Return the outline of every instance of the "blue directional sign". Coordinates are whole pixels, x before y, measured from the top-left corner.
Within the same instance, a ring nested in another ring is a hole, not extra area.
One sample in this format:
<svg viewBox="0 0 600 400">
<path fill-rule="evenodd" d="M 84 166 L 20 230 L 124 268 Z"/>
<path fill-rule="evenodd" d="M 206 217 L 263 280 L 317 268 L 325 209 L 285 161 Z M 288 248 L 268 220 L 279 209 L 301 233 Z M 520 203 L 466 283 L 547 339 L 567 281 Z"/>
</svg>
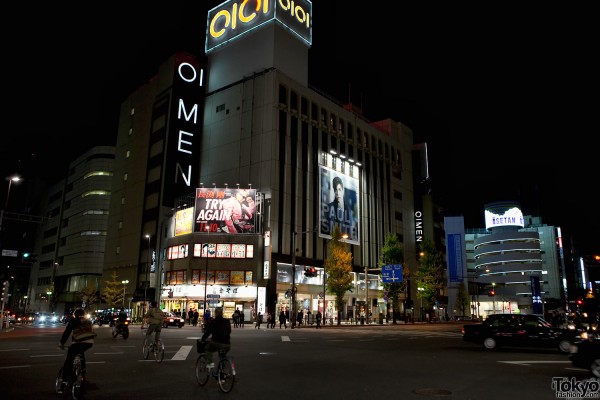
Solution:
<svg viewBox="0 0 600 400">
<path fill-rule="evenodd" d="M 389 265 L 382 265 L 382 279 L 383 283 L 398 283 L 402 282 L 402 264 L 391 264 Z"/>
</svg>

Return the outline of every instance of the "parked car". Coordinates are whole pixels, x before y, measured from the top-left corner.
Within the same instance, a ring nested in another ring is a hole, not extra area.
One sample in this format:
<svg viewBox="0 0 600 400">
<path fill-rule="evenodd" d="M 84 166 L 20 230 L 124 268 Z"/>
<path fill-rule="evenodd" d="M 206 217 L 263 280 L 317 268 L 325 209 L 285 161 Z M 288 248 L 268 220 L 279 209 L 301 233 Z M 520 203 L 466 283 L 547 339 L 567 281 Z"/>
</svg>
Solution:
<svg viewBox="0 0 600 400">
<path fill-rule="evenodd" d="M 172 313 L 171 312 L 163 311 L 165 317 L 164 318 L 163 326 L 164 328 L 168 328 L 170 326 L 176 326 L 180 329 L 184 324 L 185 322 L 183 318 L 179 317 Z"/>
<path fill-rule="evenodd" d="M 570 348 L 569 357 L 574 367 L 582 368 L 590 371 L 593 376 L 600 379 L 600 339 L 596 338 L 585 340 L 581 340 L 574 343 Z"/>
<path fill-rule="evenodd" d="M 565 353 L 569 353 L 572 344 L 582 337 L 582 331 L 555 327 L 538 315 L 530 314 L 493 314 L 480 323 L 466 324 L 462 327 L 463 340 L 482 345 L 484 349 L 491 350 L 497 349 L 503 346 L 516 347 L 531 347 L 556 348 Z"/>
</svg>

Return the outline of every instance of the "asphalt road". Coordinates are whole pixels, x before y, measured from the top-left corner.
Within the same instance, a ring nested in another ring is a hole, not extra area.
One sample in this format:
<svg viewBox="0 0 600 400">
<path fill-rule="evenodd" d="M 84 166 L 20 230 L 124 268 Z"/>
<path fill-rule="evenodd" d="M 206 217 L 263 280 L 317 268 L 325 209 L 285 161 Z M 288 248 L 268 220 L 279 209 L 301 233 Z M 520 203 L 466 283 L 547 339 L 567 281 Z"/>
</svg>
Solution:
<svg viewBox="0 0 600 400">
<path fill-rule="evenodd" d="M 166 347 L 165 360 L 159 364 L 151 360 L 143 360 L 141 351 L 142 335 L 139 326 L 132 326 L 129 339 L 113 339 L 107 326 L 96 328 L 99 335 L 93 348 L 87 352 L 88 380 L 86 399 L 221 399 L 228 395 L 232 398 L 263 399 L 273 398 L 300 399 L 321 398 L 330 400 L 345 399 L 478 399 L 557 399 L 557 391 L 552 388 L 553 379 L 572 379 L 583 381 L 591 378 L 586 371 L 572 368 L 567 356 L 554 350 L 517 349 L 486 352 L 480 347 L 462 340 L 459 323 L 441 323 L 389 326 L 365 326 L 288 329 L 255 329 L 252 325 L 233 329 L 231 354 L 234 358 L 237 372 L 235 387 L 231 393 L 225 395 L 219 391 L 216 381 L 212 380 L 204 387 L 199 387 L 195 381 L 196 341 L 201 335 L 200 328 L 189 327 L 163 329 L 162 337 Z M 64 359 L 65 351 L 56 348 L 64 325 L 50 326 L 18 326 L 10 332 L 0 332 L 0 399 L 35 399 L 60 398 L 54 391 L 54 378 Z"/>
</svg>

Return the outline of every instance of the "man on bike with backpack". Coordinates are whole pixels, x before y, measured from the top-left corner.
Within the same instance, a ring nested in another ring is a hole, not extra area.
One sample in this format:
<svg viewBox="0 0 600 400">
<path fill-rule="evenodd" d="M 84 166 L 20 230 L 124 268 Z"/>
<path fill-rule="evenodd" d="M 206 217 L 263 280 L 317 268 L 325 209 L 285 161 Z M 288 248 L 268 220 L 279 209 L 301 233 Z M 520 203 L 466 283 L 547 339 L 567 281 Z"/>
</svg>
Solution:
<svg viewBox="0 0 600 400">
<path fill-rule="evenodd" d="M 94 341 L 95 333 L 93 333 L 91 321 L 86 319 L 84 310 L 80 308 L 74 311 L 73 316 L 68 322 L 60 340 L 59 346 L 62 350 L 71 336 L 72 343 L 69 347 L 63 367 L 63 389 L 65 384 L 70 384 L 74 380 L 73 371 L 73 363 L 74 359 L 77 354 L 83 354 L 94 345 Z M 85 358 L 82 356 L 82 364 L 83 372 L 85 375 Z"/>
<path fill-rule="evenodd" d="M 151 341 L 151 336 L 153 332 L 156 332 L 155 336 L 155 340 L 158 341 L 160 337 L 160 335 L 164 321 L 164 314 L 158 306 L 156 301 L 152 300 L 150 304 L 150 307 L 148 311 L 144 316 L 144 322 L 148 324 L 145 340 Z"/>
<path fill-rule="evenodd" d="M 208 337 L 212 335 L 212 340 L 207 343 L 205 348 L 208 368 L 212 368 L 215 366 L 212 360 L 213 352 L 217 352 L 224 349 L 225 354 L 230 351 L 231 344 L 230 346 L 231 325 L 229 319 L 223 318 L 223 309 L 219 307 L 215 309 L 215 318 L 206 326 L 205 331 L 201 339 L 204 343 Z"/>
</svg>

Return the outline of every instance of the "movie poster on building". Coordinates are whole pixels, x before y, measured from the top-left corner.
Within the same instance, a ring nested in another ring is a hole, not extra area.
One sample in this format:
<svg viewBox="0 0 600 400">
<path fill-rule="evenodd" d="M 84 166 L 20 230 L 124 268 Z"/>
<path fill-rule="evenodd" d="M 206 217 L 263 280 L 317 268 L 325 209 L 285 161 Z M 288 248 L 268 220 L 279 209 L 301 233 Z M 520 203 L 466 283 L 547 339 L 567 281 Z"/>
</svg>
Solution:
<svg viewBox="0 0 600 400">
<path fill-rule="evenodd" d="M 347 242 L 354 244 L 359 244 L 360 239 L 359 224 L 359 184 L 358 180 L 326 167 L 320 165 L 320 175 L 321 179 L 320 192 L 320 223 L 319 236 L 330 239 L 335 225 L 339 226 L 342 234 L 348 234 Z"/>
<path fill-rule="evenodd" d="M 255 209 L 256 189 L 206 188 L 196 188 L 195 211 L 195 217 L 194 232 L 206 232 L 206 227 L 210 227 L 210 232 L 217 232 L 235 234 L 256 233 L 255 224 Z"/>
</svg>

